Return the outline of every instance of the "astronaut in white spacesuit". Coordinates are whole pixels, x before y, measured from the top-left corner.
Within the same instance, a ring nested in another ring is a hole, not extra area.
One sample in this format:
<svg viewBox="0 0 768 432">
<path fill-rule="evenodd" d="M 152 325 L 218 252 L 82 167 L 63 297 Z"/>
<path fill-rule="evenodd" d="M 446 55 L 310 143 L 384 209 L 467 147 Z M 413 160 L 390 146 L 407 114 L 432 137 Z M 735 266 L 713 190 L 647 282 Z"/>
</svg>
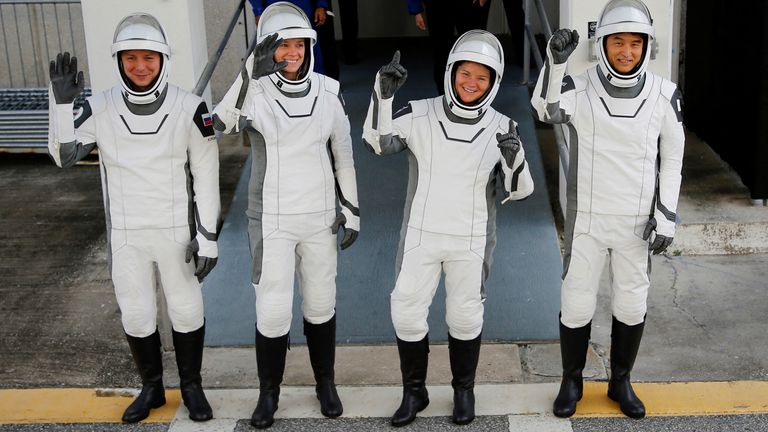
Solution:
<svg viewBox="0 0 768 432">
<path fill-rule="evenodd" d="M 445 95 L 430 99 L 413 101 L 392 115 L 393 94 L 405 81 L 408 72 L 399 63 L 399 50 L 390 63 L 381 68 L 376 76 L 372 98 L 364 125 L 363 139 L 371 151 L 383 156 L 407 150 L 409 162 L 409 183 L 396 266 L 398 274 L 396 284 L 391 296 L 391 316 L 396 331 L 403 383 L 403 401 L 391 420 L 393 426 L 403 426 L 410 423 L 430 403 L 425 385 L 429 349 L 427 316 L 441 273 L 445 272 L 446 308 L 454 401 L 453 422 L 466 425 L 475 418 L 473 389 L 480 348 L 486 283 L 495 242 L 495 205 L 497 175 L 502 183 L 506 201 L 523 199 L 533 192 L 533 184 L 515 122 L 490 107 L 499 89 L 504 67 L 503 50 L 498 40 L 489 32 L 474 29 L 459 37 L 449 55 L 444 78 Z"/>
<path fill-rule="evenodd" d="M 201 386 L 201 368 L 205 327 L 201 282 L 217 263 L 217 222 L 219 217 L 218 150 L 207 105 L 200 98 L 168 83 L 171 55 L 165 32 L 159 22 L 150 14 L 136 13 L 126 17 L 118 24 L 111 49 L 120 84 L 87 99 L 73 122 L 73 102 L 84 87 L 83 73 L 77 71 L 77 59 L 64 52 L 51 62 L 49 100 L 50 127 L 48 150 L 59 167 L 70 167 L 97 147 L 105 205 L 111 274 L 126 336 L 143 385 L 141 393 L 125 411 L 123 421 L 132 423 L 147 418 L 150 409 L 165 405 L 160 338 L 157 330 L 154 265 L 158 268 L 173 328 L 172 332 L 183 400 L 192 420 L 203 421 L 212 418 L 212 411 Z"/>
<path fill-rule="evenodd" d="M 312 71 L 312 46 L 317 39 L 309 21 L 299 7 L 287 2 L 277 2 L 266 8 L 259 21 L 257 31 L 258 44 L 239 77 L 214 111 L 214 127 L 228 133 L 247 132 L 252 151 L 252 168 L 249 185 L 248 228 L 252 259 L 252 283 L 256 293 L 256 348 L 260 395 L 250 423 L 257 428 L 268 428 L 272 423 L 277 409 L 292 316 L 294 273 L 298 273 L 306 338 L 322 413 L 327 417 L 339 417 L 343 408 L 335 388 L 334 377 L 336 321 L 335 308 L 337 261 L 336 234 L 340 228 L 345 230 L 340 249 L 346 249 L 354 242 L 359 231 L 359 214 L 356 182 L 349 123 L 336 81 Z M 337 215 L 337 198 L 342 210 Z"/>
<path fill-rule="evenodd" d="M 570 165 L 568 174 L 564 265 L 561 298 L 560 334 L 563 375 L 560 391 L 553 405 L 554 414 L 561 417 L 572 416 L 583 393 L 582 371 L 585 363 L 600 277 L 606 264 L 610 266 L 612 297 L 611 374 L 607 396 L 619 403 L 621 411 L 629 417 L 640 418 L 645 415 L 644 405 L 631 388 L 630 375 L 638 350 L 645 322 L 650 268 L 650 252 L 661 253 L 670 245 L 674 236 L 684 143 L 680 93 L 675 84 L 646 70 L 650 57 L 650 42 L 655 36 L 649 9 L 640 0 L 611 0 L 603 10 L 596 25 L 599 64 L 578 75 L 565 77 L 566 61 L 578 43 L 577 31 L 561 29 L 548 42 L 548 58 L 538 80 L 531 102 L 543 122 L 567 124 L 570 137 Z"/>
</svg>

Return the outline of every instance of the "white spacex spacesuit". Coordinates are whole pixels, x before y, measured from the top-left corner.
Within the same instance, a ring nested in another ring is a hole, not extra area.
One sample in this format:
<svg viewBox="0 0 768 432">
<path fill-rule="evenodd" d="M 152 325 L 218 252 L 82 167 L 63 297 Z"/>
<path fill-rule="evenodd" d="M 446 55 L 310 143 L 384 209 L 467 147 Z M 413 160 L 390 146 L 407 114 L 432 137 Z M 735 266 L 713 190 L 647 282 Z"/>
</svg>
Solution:
<svg viewBox="0 0 768 432">
<path fill-rule="evenodd" d="M 359 231 L 359 214 L 356 183 L 349 124 L 337 81 L 312 71 L 312 58 L 310 49 L 302 67 L 306 72 L 296 80 L 290 80 L 277 72 L 252 80 L 254 55 L 250 55 L 241 74 L 214 111 L 215 127 L 231 134 L 244 129 L 248 134 L 252 151 L 252 162 L 247 213 L 249 220 L 249 236 L 253 261 L 252 282 L 256 291 L 257 327 L 262 334 L 272 338 L 287 334 L 291 325 L 294 272 L 298 273 L 304 316 L 309 322 L 317 324 L 326 322 L 334 315 L 337 256 L 336 238 L 331 228 L 337 218 L 336 210 L 338 196 L 346 229 Z M 297 27 L 285 29 L 275 13 L 266 11 L 259 23 L 258 37 L 260 42 L 276 32 L 282 39 L 307 38 L 314 44 L 314 30 Z"/>
<path fill-rule="evenodd" d="M 399 64 L 399 53 L 377 73 L 370 105 L 364 124 L 363 139 L 370 150 L 379 155 L 408 151 L 409 181 L 397 260 L 397 281 L 391 296 L 391 314 L 396 333 L 403 385 L 403 396 L 400 406 L 391 418 L 391 425 L 398 427 L 410 424 L 429 403 L 428 392 L 425 385 L 429 347 L 427 317 L 441 274 L 445 271 L 446 317 L 454 399 L 453 422 L 461 425 L 471 423 L 475 417 L 474 383 L 481 343 L 485 293 L 484 284 L 489 272 L 496 240 L 495 225 L 497 175 L 501 181 L 507 200 L 521 200 L 533 192 L 533 184 L 515 122 L 490 107 L 502 79 L 504 63 L 503 50 L 498 40 L 490 33 L 480 30 L 472 30 L 460 36 L 449 53 L 444 79 L 445 95 L 436 98 L 413 101 L 393 115 L 392 108 L 394 93 L 405 81 L 408 72 Z M 456 87 L 459 72 L 462 77 L 462 92 L 468 95 L 483 90 L 473 102 L 463 102 Z"/>
<path fill-rule="evenodd" d="M 208 108 L 201 98 L 168 83 L 171 55 L 165 32 L 156 18 L 142 12 L 127 16 L 118 24 L 111 49 L 120 85 L 89 97 L 72 123 L 73 101 L 83 88 L 83 73 L 77 71 L 76 59 L 61 53 L 51 65 L 49 153 L 60 168 L 72 166 L 96 147 L 98 152 L 106 216 L 111 274 L 127 340 L 142 383 L 142 390 L 124 412 L 122 421 L 135 424 L 147 417 L 151 409 L 165 405 L 161 343 L 158 331 L 155 286 L 155 264 L 159 272 L 172 326 L 171 331 L 180 381 L 181 396 L 192 420 L 205 422 L 213 417 L 212 409 L 203 392 L 201 372 L 205 329 L 201 281 L 215 266 L 217 258 L 217 225 L 219 214 L 218 149 Z"/>
<path fill-rule="evenodd" d="M 641 64 L 630 76 L 616 73 L 606 58 L 602 41 L 606 35 L 621 32 L 639 32 L 653 37 L 653 28 L 649 25 L 627 23 L 609 24 L 607 17 L 599 29 L 599 64 L 576 76 L 564 76 L 566 63 L 556 64 L 550 52 L 533 94 L 532 103 L 542 121 L 567 124 L 570 137 L 570 168 L 568 173 L 566 227 L 562 298 L 562 322 L 572 328 L 584 326 L 593 318 L 600 277 L 606 262 L 610 262 L 613 288 L 613 313 L 622 322 L 632 325 L 642 322 L 646 312 L 646 300 L 649 284 L 650 261 L 647 242 L 642 237 L 650 218 L 654 221 L 656 233 L 670 238 L 674 236 L 677 204 L 680 186 L 684 138 L 682 125 L 681 94 L 674 83 L 645 70 L 650 58 L 647 49 Z"/>
<path fill-rule="evenodd" d="M 387 155 L 407 150 L 409 158 L 409 183 L 397 261 L 397 282 L 391 297 L 392 317 L 398 338 L 407 341 L 422 340 L 428 332 L 427 314 L 442 271 L 446 274 L 445 286 L 447 294 L 446 318 L 452 337 L 463 340 L 474 339 L 480 334 L 483 322 L 484 283 L 490 268 L 495 242 L 495 202 L 497 173 L 501 179 L 507 200 L 521 200 L 532 193 L 533 185 L 522 146 L 512 166 L 507 164 L 497 146 L 496 134 L 514 132 L 516 123 L 490 106 L 498 90 L 503 71 L 503 52 L 495 38 L 484 32 L 470 31 L 458 40 L 450 54 L 445 74 L 445 96 L 411 102 L 392 116 L 393 97 L 382 98 L 378 74 L 364 126 L 363 139 L 376 154 Z M 478 104 L 469 107 L 461 103 L 453 87 L 454 64 L 463 61 L 473 61 L 488 66 L 495 74 L 485 96 Z"/>
<path fill-rule="evenodd" d="M 312 48 L 317 38 L 309 20 L 299 7 L 289 2 L 276 2 L 266 8 L 259 21 L 256 37 L 258 44 L 247 60 L 241 74 L 214 111 L 214 127 L 227 133 L 246 132 L 252 149 L 252 158 L 247 215 L 249 219 L 248 231 L 253 263 L 251 280 L 256 293 L 256 325 L 255 340 L 260 391 L 257 405 L 251 417 L 251 424 L 260 429 L 273 425 L 283 376 L 292 316 L 294 274 L 298 272 L 305 334 L 322 415 L 332 418 L 340 416 L 344 410 L 334 383 L 336 319 L 335 311 L 337 260 L 336 234 L 339 226 L 345 227 L 340 249 L 346 249 L 355 241 L 360 225 L 355 173 L 349 125 L 337 81 L 312 72 Z M 342 211 L 337 216 L 337 198 Z M 282 60 L 276 61 L 278 49 Z"/>
<path fill-rule="evenodd" d="M 684 143 L 681 95 L 675 84 L 646 70 L 650 57 L 650 43 L 655 34 L 649 9 L 641 0 L 610 0 L 602 11 L 596 29 L 599 64 L 576 76 L 564 76 L 568 57 L 578 44 L 578 32 L 565 29 L 556 31 L 547 45 L 548 57 L 530 101 L 543 122 L 567 124 L 570 149 L 565 226 L 565 248 L 559 324 L 563 377 L 558 395 L 553 404 L 553 413 L 559 417 L 571 417 L 583 393 L 583 375 L 601 274 L 608 263 L 612 293 L 612 314 L 609 398 L 619 403 L 622 412 L 633 419 L 645 416 L 645 406 L 631 388 L 630 375 L 639 347 L 645 323 L 651 266 L 650 251 L 661 253 L 669 246 L 674 236 Z"/>
<path fill-rule="evenodd" d="M 128 39 L 118 28 L 112 50 L 121 84 L 88 98 L 73 123 L 73 103 L 55 103 L 54 93 L 50 92 L 49 152 L 59 167 L 72 166 L 97 146 L 105 205 L 112 278 L 126 333 L 136 337 L 146 337 L 156 331 L 156 306 L 153 263 L 157 263 L 168 305 L 168 311 L 175 331 L 186 332 L 199 329 L 204 323 L 202 294 L 193 263 L 185 262 L 186 249 L 192 240 L 198 240 L 200 256 L 217 258 L 217 221 L 219 216 L 218 155 L 211 119 L 205 101 L 167 82 L 170 65 L 168 43 Z M 142 92 L 134 90 L 126 81 L 119 66 L 119 50 L 146 49 L 163 53 L 162 69 L 152 87 Z M 135 26 L 125 26 L 126 31 L 135 31 Z"/>
</svg>

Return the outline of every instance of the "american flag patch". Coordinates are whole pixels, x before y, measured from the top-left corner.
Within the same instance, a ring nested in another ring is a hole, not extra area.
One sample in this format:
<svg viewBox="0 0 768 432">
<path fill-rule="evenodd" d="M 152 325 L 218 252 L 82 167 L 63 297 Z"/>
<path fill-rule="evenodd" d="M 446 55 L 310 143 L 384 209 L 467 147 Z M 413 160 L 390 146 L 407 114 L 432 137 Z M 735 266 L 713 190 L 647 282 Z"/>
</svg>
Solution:
<svg viewBox="0 0 768 432">
<path fill-rule="evenodd" d="M 201 115 L 203 126 L 212 126 L 213 122 L 212 117 L 209 112 Z"/>
</svg>

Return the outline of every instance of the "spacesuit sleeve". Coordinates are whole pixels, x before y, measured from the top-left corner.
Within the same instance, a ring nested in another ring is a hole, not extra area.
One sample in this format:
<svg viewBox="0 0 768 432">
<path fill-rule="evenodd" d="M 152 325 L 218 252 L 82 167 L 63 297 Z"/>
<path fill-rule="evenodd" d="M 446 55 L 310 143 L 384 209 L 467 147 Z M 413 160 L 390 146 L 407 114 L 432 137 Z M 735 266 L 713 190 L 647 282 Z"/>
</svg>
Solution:
<svg viewBox="0 0 768 432">
<path fill-rule="evenodd" d="M 666 105 L 660 133 L 659 146 L 659 162 L 657 199 L 655 201 L 654 216 L 657 223 L 656 232 L 667 237 L 673 237 L 675 232 L 675 226 L 677 206 L 681 182 L 681 173 L 684 150 L 684 143 L 685 137 L 682 122 L 682 99 L 679 89 L 675 88 L 671 97 L 666 99 L 662 102 Z"/>
<path fill-rule="evenodd" d="M 212 258 L 218 256 L 216 242 L 218 236 L 217 227 L 220 209 L 219 184 L 219 168 L 218 149 L 206 102 L 201 101 L 198 106 L 193 118 L 194 127 L 190 127 L 188 153 L 190 170 L 194 195 L 194 210 L 197 229 L 196 238 L 200 248 L 199 255 Z"/>
<path fill-rule="evenodd" d="M 531 99 L 531 103 L 541 121 L 554 124 L 569 122 L 574 111 L 575 95 L 575 87 L 571 77 L 565 75 L 567 63 L 555 64 L 548 46 L 547 51 L 548 55 L 544 67 L 540 73 Z"/>
<path fill-rule="evenodd" d="M 529 170 L 529 166 L 525 157 L 524 145 L 521 140 L 519 151 L 510 167 L 499 151 L 499 163 L 501 166 L 501 176 L 505 197 L 501 204 L 503 204 L 511 200 L 521 200 L 531 195 L 534 189 L 534 184 Z M 499 133 L 504 134 L 508 132 L 509 122 L 505 119 L 499 126 Z M 513 126 L 517 129 L 516 121 Z"/>
<path fill-rule="evenodd" d="M 74 103 L 56 104 L 52 91 L 49 85 L 49 120 L 48 151 L 57 166 L 64 168 L 71 167 L 86 156 L 96 147 L 95 130 L 95 125 L 90 104 L 87 100 L 73 119 Z"/>
<path fill-rule="evenodd" d="M 407 141 L 411 118 L 411 108 L 410 104 L 393 115 L 392 108 L 394 96 L 383 100 L 380 93 L 380 78 L 377 72 L 368 110 L 363 127 L 363 141 L 371 152 L 380 155 L 386 155 L 398 153 L 407 147 Z"/>
<path fill-rule="evenodd" d="M 336 184 L 336 191 L 341 207 L 341 211 L 346 219 L 346 227 L 360 232 L 360 216 L 356 180 L 356 173 L 354 165 L 352 144 L 348 117 L 345 112 L 341 98 L 334 100 L 334 120 L 332 132 L 330 139 L 330 147 Z"/>
<path fill-rule="evenodd" d="M 234 82 L 223 98 L 213 111 L 213 126 L 215 130 L 229 134 L 239 133 L 245 125 L 247 117 L 243 112 L 243 107 L 250 106 L 251 99 L 256 90 L 259 85 L 256 80 L 251 79 L 253 63 L 253 53 L 251 53 L 245 62 Z"/>
</svg>

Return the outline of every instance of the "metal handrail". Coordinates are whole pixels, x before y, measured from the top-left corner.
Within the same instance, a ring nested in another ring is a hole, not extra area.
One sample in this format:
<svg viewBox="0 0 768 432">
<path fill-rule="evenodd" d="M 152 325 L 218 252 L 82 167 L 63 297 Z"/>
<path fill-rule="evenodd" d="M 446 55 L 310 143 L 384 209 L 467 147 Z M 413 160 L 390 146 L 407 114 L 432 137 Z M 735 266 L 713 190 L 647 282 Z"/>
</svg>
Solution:
<svg viewBox="0 0 768 432">
<path fill-rule="evenodd" d="M 236 25 L 241 12 L 244 12 L 245 4 L 246 0 L 241 0 L 217 49 L 206 65 L 193 90 L 193 93 L 200 97 L 209 83 L 216 67 Z"/>
</svg>

